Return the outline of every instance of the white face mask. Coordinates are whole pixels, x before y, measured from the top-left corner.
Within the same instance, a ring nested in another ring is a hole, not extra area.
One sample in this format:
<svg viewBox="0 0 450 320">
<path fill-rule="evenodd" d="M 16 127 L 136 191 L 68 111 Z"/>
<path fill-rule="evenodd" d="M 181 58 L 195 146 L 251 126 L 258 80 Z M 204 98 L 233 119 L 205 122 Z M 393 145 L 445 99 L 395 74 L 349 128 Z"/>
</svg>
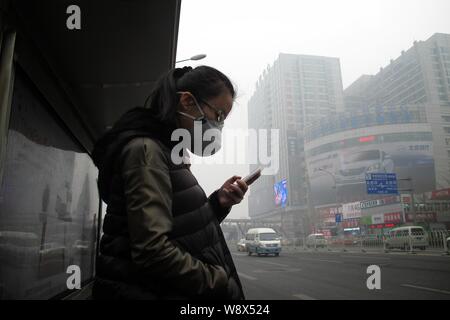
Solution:
<svg viewBox="0 0 450 320">
<path fill-rule="evenodd" d="M 194 126 L 188 130 L 190 134 L 191 140 L 191 145 L 187 148 L 195 154 L 203 157 L 212 155 L 219 151 L 221 147 L 221 135 L 224 124 L 225 123 L 207 119 L 202 109 L 197 102 L 198 101 L 194 98 L 195 103 L 197 107 L 201 114 L 198 118 L 183 112 L 179 111 L 176 112 L 193 120 L 194 122 Z"/>
</svg>

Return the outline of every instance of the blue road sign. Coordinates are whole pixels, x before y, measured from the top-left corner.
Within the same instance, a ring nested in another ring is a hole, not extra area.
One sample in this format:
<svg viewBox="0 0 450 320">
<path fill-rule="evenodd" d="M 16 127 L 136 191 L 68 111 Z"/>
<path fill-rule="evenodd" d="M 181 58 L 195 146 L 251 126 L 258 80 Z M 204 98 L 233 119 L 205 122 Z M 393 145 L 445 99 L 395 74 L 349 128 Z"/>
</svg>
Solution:
<svg viewBox="0 0 450 320">
<path fill-rule="evenodd" d="M 378 194 L 382 195 L 393 194 L 398 194 L 398 188 L 396 174 L 394 173 L 372 173 L 370 174 L 366 174 L 366 185 L 368 194 Z"/>
<path fill-rule="evenodd" d="M 341 223 L 342 221 L 342 214 L 336 214 L 335 217 L 335 222 L 337 223 Z"/>
</svg>

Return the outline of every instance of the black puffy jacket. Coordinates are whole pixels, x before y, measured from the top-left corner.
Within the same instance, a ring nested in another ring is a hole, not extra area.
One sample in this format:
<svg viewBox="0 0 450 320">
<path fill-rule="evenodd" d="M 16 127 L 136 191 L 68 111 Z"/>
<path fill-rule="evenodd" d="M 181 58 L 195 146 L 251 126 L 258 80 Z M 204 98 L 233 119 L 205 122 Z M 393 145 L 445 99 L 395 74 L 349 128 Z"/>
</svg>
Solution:
<svg viewBox="0 0 450 320">
<path fill-rule="evenodd" d="M 100 252 L 96 267 L 96 277 L 93 290 L 93 299 L 244 299 L 243 290 L 230 253 L 224 239 L 220 224 L 229 212 L 231 208 L 223 208 L 219 205 L 216 191 L 208 199 L 191 172 L 188 164 L 175 165 L 170 158 L 171 143 L 168 139 L 171 129 L 162 125 L 152 118 L 144 109 L 134 109 L 121 120 L 109 134 L 98 142 L 94 151 L 94 160 L 99 168 L 99 187 L 102 197 L 107 204 L 107 213 L 104 219 L 103 234 L 100 244 Z M 131 121 L 136 115 L 141 121 L 141 125 L 136 125 L 136 121 Z"/>
</svg>

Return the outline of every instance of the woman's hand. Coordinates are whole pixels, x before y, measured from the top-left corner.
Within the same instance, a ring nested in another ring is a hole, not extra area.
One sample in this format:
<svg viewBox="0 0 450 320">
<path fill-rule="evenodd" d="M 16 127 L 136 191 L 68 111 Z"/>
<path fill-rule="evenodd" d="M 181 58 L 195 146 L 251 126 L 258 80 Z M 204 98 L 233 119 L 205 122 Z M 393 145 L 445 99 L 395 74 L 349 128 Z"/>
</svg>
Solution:
<svg viewBox="0 0 450 320">
<path fill-rule="evenodd" d="M 240 176 L 233 176 L 225 182 L 218 192 L 217 197 L 218 195 L 218 200 L 221 206 L 225 208 L 230 207 L 241 202 L 244 196 L 248 189 L 247 184 L 242 180 Z"/>
</svg>

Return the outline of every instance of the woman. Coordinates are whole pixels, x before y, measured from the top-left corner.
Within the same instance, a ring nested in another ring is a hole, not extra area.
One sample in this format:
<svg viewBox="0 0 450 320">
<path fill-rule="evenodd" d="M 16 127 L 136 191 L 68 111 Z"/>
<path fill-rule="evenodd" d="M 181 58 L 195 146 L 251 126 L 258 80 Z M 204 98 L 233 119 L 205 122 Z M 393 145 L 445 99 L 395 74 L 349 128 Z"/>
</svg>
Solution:
<svg viewBox="0 0 450 320">
<path fill-rule="evenodd" d="M 97 142 L 93 154 L 94 161 L 99 170 L 99 188 L 101 197 L 108 206 L 103 225 L 103 234 L 100 244 L 100 254 L 97 260 L 96 279 L 93 290 L 93 299 L 244 299 L 243 290 L 230 253 L 225 242 L 220 223 L 230 211 L 231 207 L 241 201 L 248 187 L 238 176 L 231 177 L 223 186 L 207 197 L 190 171 L 188 163 L 175 164 L 171 154 L 178 141 L 171 141 L 172 132 L 177 129 L 184 129 L 195 136 L 194 124 L 201 126 L 201 134 L 208 128 L 221 131 L 223 122 L 231 110 L 235 95 L 235 91 L 229 79 L 218 70 L 204 65 L 193 69 L 189 67 L 173 69 L 160 79 L 149 98 L 149 108 L 135 108 L 128 112 Z M 214 139 L 215 148 L 219 147 L 220 139 Z M 187 148 L 198 153 L 190 143 Z"/>
</svg>

